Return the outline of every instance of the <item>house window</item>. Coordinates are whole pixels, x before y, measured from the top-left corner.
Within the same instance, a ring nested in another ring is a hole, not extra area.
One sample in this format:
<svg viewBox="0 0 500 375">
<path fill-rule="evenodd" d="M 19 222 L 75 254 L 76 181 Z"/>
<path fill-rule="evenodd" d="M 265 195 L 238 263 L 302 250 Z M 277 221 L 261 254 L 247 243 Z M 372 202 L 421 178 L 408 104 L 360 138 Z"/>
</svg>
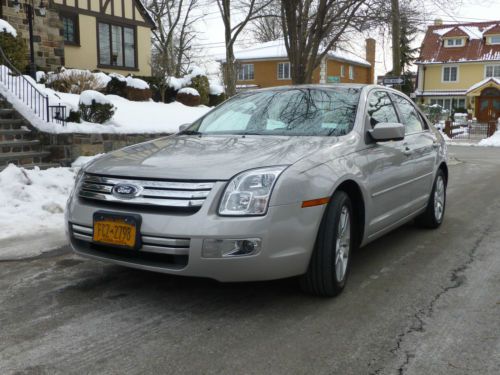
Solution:
<svg viewBox="0 0 500 375">
<path fill-rule="evenodd" d="M 446 39 L 445 44 L 448 47 L 459 47 L 464 45 L 464 39 L 462 38 L 455 38 L 451 39 Z"/>
<path fill-rule="evenodd" d="M 458 80 L 458 67 L 443 67 L 443 81 L 446 82 L 457 82 Z"/>
<path fill-rule="evenodd" d="M 135 29 L 133 28 L 98 22 L 98 40 L 99 44 L 98 48 L 99 56 L 99 65 L 129 68 L 136 68 L 136 56 Z"/>
<path fill-rule="evenodd" d="M 453 99 L 449 98 L 451 99 L 431 99 L 430 102 L 431 106 L 436 104 L 440 106 L 445 110 L 449 112 L 453 109 L 462 108 L 466 108 L 465 105 L 465 99 L 459 99 L 455 98 Z"/>
<path fill-rule="evenodd" d="M 79 44 L 79 35 L 78 14 L 65 14 L 61 14 L 61 18 L 63 25 L 63 35 L 65 44 Z"/>
<path fill-rule="evenodd" d="M 500 35 L 494 35 L 496 36 L 491 36 L 490 39 L 490 44 L 500 44 Z"/>
<path fill-rule="evenodd" d="M 353 66 L 349 66 L 349 78 L 350 80 L 354 80 L 354 70 Z"/>
<path fill-rule="evenodd" d="M 280 80 L 284 80 L 291 79 L 290 64 L 289 62 L 280 62 L 282 63 L 278 63 L 278 79 Z"/>
<path fill-rule="evenodd" d="M 346 66 L 342 65 L 340 67 L 340 75 L 342 78 L 345 77 L 345 67 Z"/>
<path fill-rule="evenodd" d="M 254 64 L 242 64 L 238 72 L 238 80 L 253 80 L 254 78 Z"/>
<path fill-rule="evenodd" d="M 494 77 L 495 78 L 500 78 L 500 65 L 490 65 L 485 67 L 486 78 Z"/>
</svg>

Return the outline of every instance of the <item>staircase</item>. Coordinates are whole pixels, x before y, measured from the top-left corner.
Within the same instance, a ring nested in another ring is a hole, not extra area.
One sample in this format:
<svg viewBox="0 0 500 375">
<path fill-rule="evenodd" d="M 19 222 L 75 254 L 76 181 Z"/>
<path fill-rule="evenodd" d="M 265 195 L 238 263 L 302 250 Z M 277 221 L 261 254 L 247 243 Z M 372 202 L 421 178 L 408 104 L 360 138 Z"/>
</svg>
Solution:
<svg viewBox="0 0 500 375">
<path fill-rule="evenodd" d="M 0 172 L 4 169 L 11 163 L 24 168 L 31 168 L 38 167 L 42 169 L 61 166 L 59 164 L 51 163 L 45 161 L 50 153 L 43 150 L 39 140 L 35 139 L 27 123 L 12 107 L 4 98 L 0 97 Z"/>
</svg>

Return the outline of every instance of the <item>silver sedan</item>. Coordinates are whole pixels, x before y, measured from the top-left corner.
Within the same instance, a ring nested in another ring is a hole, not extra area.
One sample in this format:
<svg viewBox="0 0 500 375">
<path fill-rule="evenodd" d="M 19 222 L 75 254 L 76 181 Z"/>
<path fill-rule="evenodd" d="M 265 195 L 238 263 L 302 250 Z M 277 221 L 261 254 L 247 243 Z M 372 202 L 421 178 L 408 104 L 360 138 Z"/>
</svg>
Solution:
<svg viewBox="0 0 500 375">
<path fill-rule="evenodd" d="M 329 297 L 338 294 L 346 285 L 353 251 L 411 220 L 426 228 L 436 228 L 443 222 L 448 175 L 446 146 L 440 133 L 436 131 L 410 99 L 397 91 L 374 85 L 313 85 L 275 88 L 245 92 L 235 96 L 174 135 L 115 151 L 94 160 L 80 171 L 66 211 L 69 237 L 74 250 L 83 256 L 141 269 L 179 275 L 206 277 L 229 282 L 279 279 L 298 276 L 304 291 Z"/>
</svg>

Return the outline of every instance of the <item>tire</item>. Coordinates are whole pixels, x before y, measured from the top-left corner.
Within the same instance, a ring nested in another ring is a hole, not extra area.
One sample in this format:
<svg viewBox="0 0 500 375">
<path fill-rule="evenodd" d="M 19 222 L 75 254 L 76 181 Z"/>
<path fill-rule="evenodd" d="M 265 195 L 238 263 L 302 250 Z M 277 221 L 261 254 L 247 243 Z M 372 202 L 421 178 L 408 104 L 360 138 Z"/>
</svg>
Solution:
<svg viewBox="0 0 500 375">
<path fill-rule="evenodd" d="M 423 213 L 416 218 L 417 225 L 429 229 L 437 229 L 442 223 L 444 218 L 446 202 L 446 190 L 447 184 L 446 177 L 442 169 L 439 169 L 436 176 L 426 209 Z"/>
<path fill-rule="evenodd" d="M 319 229 L 313 253 L 306 274 L 302 275 L 300 279 L 300 284 L 303 291 L 310 294 L 321 296 L 332 297 L 340 293 L 345 287 L 350 268 L 350 260 L 355 242 L 353 236 L 354 232 L 353 227 L 354 226 L 352 205 L 349 197 L 344 191 L 337 191 L 332 197 L 331 201 L 326 210 Z"/>
</svg>

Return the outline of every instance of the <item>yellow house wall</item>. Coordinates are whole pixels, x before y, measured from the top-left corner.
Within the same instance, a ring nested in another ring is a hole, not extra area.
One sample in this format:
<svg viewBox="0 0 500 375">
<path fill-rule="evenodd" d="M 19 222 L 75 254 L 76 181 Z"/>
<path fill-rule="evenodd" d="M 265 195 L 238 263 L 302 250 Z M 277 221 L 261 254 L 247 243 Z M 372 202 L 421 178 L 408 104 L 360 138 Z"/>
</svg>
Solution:
<svg viewBox="0 0 500 375">
<path fill-rule="evenodd" d="M 327 65 L 327 76 L 335 76 L 340 77 L 340 83 L 369 83 L 370 77 L 370 68 L 353 65 L 346 62 L 341 62 L 333 60 L 328 60 Z M 349 68 L 350 64 L 354 69 L 354 80 L 349 79 Z M 341 68 L 343 64 L 345 73 L 343 78 L 341 76 Z"/>
<path fill-rule="evenodd" d="M 148 27 L 136 26 L 137 38 L 137 62 L 138 70 L 114 69 L 102 68 L 98 67 L 96 17 L 80 14 L 79 17 L 80 39 L 80 46 L 65 45 L 65 63 L 66 67 L 71 68 L 88 69 L 90 70 L 99 69 L 106 72 L 117 72 L 121 74 L 130 74 L 147 76 L 151 76 L 151 68 L 150 64 L 151 52 L 151 42 L 150 38 L 151 32 Z"/>
<path fill-rule="evenodd" d="M 469 64 L 464 63 L 460 64 L 445 64 L 427 65 L 425 70 L 424 89 L 426 90 L 465 90 L 469 88 L 473 85 L 479 82 L 485 78 L 485 64 L 483 63 Z M 458 78 L 457 82 L 442 82 L 442 72 L 443 66 L 458 66 Z"/>
</svg>

